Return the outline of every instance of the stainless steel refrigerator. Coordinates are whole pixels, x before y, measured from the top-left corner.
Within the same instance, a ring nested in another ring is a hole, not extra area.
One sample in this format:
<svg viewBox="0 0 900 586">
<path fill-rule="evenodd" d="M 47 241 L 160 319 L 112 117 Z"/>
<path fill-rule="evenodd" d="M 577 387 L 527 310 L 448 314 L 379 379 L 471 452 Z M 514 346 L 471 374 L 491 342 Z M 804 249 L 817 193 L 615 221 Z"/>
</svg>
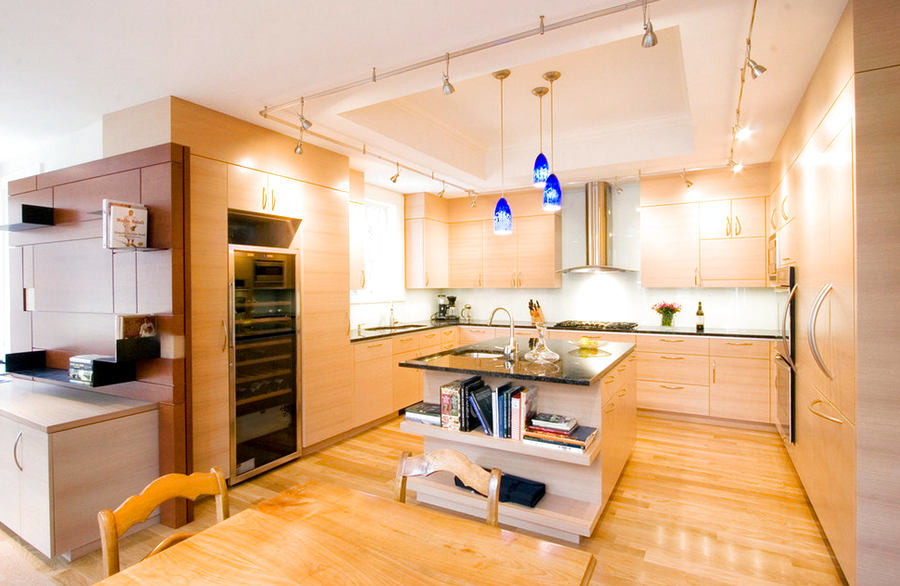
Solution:
<svg viewBox="0 0 900 586">
<path fill-rule="evenodd" d="M 299 274 L 296 251 L 286 249 L 231 245 L 229 249 L 230 323 L 230 441 L 231 460 L 230 483 L 236 483 L 298 457 L 300 452 L 299 394 L 301 371 L 299 360 Z"/>
</svg>

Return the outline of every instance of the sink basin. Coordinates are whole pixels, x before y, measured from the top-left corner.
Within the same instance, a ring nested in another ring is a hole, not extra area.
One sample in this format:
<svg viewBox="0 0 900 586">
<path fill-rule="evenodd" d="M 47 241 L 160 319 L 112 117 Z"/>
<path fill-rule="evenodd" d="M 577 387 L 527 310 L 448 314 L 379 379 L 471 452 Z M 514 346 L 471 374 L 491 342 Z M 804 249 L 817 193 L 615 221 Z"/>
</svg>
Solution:
<svg viewBox="0 0 900 586">
<path fill-rule="evenodd" d="M 406 324 L 408 325 L 385 326 L 381 326 L 368 328 L 364 328 L 365 331 L 382 331 L 389 330 L 406 329 L 413 328 L 428 327 L 421 324 Z"/>
<path fill-rule="evenodd" d="M 498 359 L 504 357 L 504 352 L 497 350 L 483 350 L 472 349 L 468 350 L 464 350 L 452 353 L 457 356 L 464 356 L 477 359 Z"/>
</svg>

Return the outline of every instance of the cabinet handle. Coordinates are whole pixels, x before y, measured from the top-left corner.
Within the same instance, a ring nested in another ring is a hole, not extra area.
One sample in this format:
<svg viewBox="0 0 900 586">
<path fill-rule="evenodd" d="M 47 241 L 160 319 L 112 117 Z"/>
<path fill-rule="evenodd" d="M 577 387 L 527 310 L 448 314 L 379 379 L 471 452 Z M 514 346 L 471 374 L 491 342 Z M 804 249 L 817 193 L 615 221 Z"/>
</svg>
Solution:
<svg viewBox="0 0 900 586">
<path fill-rule="evenodd" d="M 271 210 L 273 211 L 275 210 L 276 202 L 276 193 L 274 189 L 272 189 L 271 191 L 270 189 L 271 195 L 271 201 L 272 199 L 271 206 Z"/>
<path fill-rule="evenodd" d="M 349 312 L 346 312 L 346 320 L 347 326 L 346 331 L 348 336 L 350 335 L 351 325 L 350 316 Z"/>
<path fill-rule="evenodd" d="M 617 396 L 619 396 L 621 397 L 626 395 L 627 394 L 627 390 L 625 389 L 621 389 L 617 392 Z"/>
<path fill-rule="evenodd" d="M 429 279 L 428 274 L 429 273 L 425 272 L 425 286 L 428 287 L 429 283 Z"/>
<path fill-rule="evenodd" d="M 661 385 L 660 384 L 661 388 L 672 390 L 681 390 L 685 388 L 683 386 L 671 385 Z"/>
<path fill-rule="evenodd" d="M 823 403 L 823 401 L 819 399 L 816 399 L 808 405 L 809 411 L 818 416 L 829 421 L 840 424 L 843 424 L 843 420 L 838 418 L 827 415 L 814 409 L 813 406 L 817 404 Z"/>
<path fill-rule="evenodd" d="M 516 273 L 514 272 L 513 271 L 512 276 L 511 283 L 513 288 L 517 287 L 516 282 Z"/>
<path fill-rule="evenodd" d="M 384 344 L 379 343 L 377 344 L 373 344 L 368 346 L 369 349 L 378 348 L 382 346 Z"/>
<path fill-rule="evenodd" d="M 793 259 L 790 257 L 782 257 L 782 261 L 788 262 L 786 261 L 790 261 Z"/>
<path fill-rule="evenodd" d="M 752 346 L 752 342 L 743 342 L 739 343 L 733 342 L 727 342 L 728 345 L 737 346 Z"/>
<path fill-rule="evenodd" d="M 781 201 L 780 206 L 781 214 L 782 218 L 786 221 L 789 217 L 785 210 L 785 205 L 787 200 L 787 196 Z"/>
<path fill-rule="evenodd" d="M 364 288 L 365 286 L 366 281 L 365 270 L 361 270 L 361 288 Z"/>
<path fill-rule="evenodd" d="M 695 268 L 694 271 L 694 286 L 698 286 L 699 284 L 698 274 L 699 270 L 696 266 Z"/>
<path fill-rule="evenodd" d="M 735 231 L 735 236 L 739 236 L 741 234 L 742 228 L 740 220 L 738 216 L 734 216 L 736 228 Z"/>
<path fill-rule="evenodd" d="M 228 333 L 225 320 L 221 320 L 222 325 L 223 337 L 223 342 L 222 351 L 224 352 L 227 348 L 228 337 Z"/>
<path fill-rule="evenodd" d="M 262 209 L 265 210 L 266 208 L 267 202 L 267 198 L 266 189 L 264 186 L 262 189 L 262 199 L 261 197 L 262 203 Z"/>
<path fill-rule="evenodd" d="M 712 383 L 715 384 L 716 382 L 716 368 L 717 364 L 714 360 L 711 365 L 712 367 Z"/>
<path fill-rule="evenodd" d="M 23 468 L 19 462 L 17 454 L 18 446 L 23 436 L 23 432 L 20 431 L 17 436 L 13 448 L 13 454 L 15 463 L 17 467 L 20 471 L 23 471 Z"/>
<path fill-rule="evenodd" d="M 400 338 L 400 341 L 403 342 L 409 342 L 413 340 L 413 338 L 409 337 L 411 338 Z"/>
<path fill-rule="evenodd" d="M 608 384 L 613 382 L 615 380 L 615 376 L 613 375 L 609 375 L 607 380 L 603 380 L 604 384 Z"/>
<path fill-rule="evenodd" d="M 776 228 L 776 224 L 775 215 L 777 211 L 777 209 L 773 208 L 772 213 L 770 217 L 770 222 L 773 230 L 777 229 Z"/>
<path fill-rule="evenodd" d="M 518 285 L 520 289 L 522 286 L 523 281 L 522 280 L 522 272 L 519 272 L 518 281 Z"/>
<path fill-rule="evenodd" d="M 605 413 L 610 413 L 615 410 L 616 407 L 614 401 L 611 401 L 609 407 L 605 409 L 604 410 Z"/>
<path fill-rule="evenodd" d="M 731 217 L 729 216 L 730 217 L 726 217 L 726 236 L 731 236 Z"/>
<path fill-rule="evenodd" d="M 829 379 L 833 379 L 834 377 L 830 370 L 826 366 L 819 352 L 815 335 L 815 328 L 819 311 L 823 302 L 833 288 L 831 283 L 827 283 L 820 291 L 815 300 L 809 316 L 807 333 L 808 343 L 814 359 L 822 371 L 827 375 Z"/>
<path fill-rule="evenodd" d="M 478 287 L 483 287 L 483 274 L 479 272 L 478 275 Z"/>
<path fill-rule="evenodd" d="M 675 357 L 667 356 L 663 355 L 662 357 L 661 355 L 661 359 L 670 360 L 682 360 L 685 358 L 681 357 Z"/>
<path fill-rule="evenodd" d="M 682 339 L 662 339 L 661 337 L 660 341 L 662 342 L 671 343 L 680 343 L 686 341 Z"/>
</svg>

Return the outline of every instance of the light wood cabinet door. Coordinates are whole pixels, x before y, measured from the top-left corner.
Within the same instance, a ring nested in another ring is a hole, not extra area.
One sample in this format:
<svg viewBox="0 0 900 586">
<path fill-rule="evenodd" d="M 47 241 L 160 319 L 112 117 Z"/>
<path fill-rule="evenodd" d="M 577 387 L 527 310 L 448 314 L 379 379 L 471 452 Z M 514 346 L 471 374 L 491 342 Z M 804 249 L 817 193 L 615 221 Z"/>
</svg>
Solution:
<svg viewBox="0 0 900 586">
<path fill-rule="evenodd" d="M 419 357 L 419 350 L 416 349 L 392 355 L 393 410 L 399 410 L 407 407 L 422 400 L 422 380 L 421 369 L 408 368 L 397 366 L 401 362 Z"/>
<path fill-rule="evenodd" d="M 20 529 L 20 512 L 19 469 L 15 459 L 20 458 L 20 440 L 20 424 L 0 416 L 0 496 L 0 522 L 14 532 L 18 533 Z"/>
<path fill-rule="evenodd" d="M 267 173 L 235 165 L 227 164 L 227 208 L 236 209 L 260 213 L 270 213 L 270 198 Z"/>
<path fill-rule="evenodd" d="M 764 287 L 766 274 L 766 245 L 764 236 L 757 238 L 734 238 L 700 241 L 700 265 L 701 281 L 704 287 Z"/>
<path fill-rule="evenodd" d="M 51 507 L 52 503 L 50 485 L 51 480 L 49 439 L 47 434 L 27 426 L 21 426 L 22 438 L 19 445 L 19 459 L 22 469 L 19 474 L 21 524 L 18 532 L 20 536 L 42 552 L 53 552 L 53 526 L 54 520 L 51 515 Z"/>
<path fill-rule="evenodd" d="M 353 389 L 354 393 L 353 412 L 353 427 L 363 425 L 389 414 L 393 409 L 392 356 L 388 355 L 355 363 L 353 370 Z"/>
<path fill-rule="evenodd" d="M 513 234 L 503 235 L 494 235 L 492 222 L 488 221 L 482 222 L 484 245 L 484 269 L 483 288 L 512 288 L 516 287 L 517 267 L 517 241 L 516 232 L 519 228 L 519 218 L 513 218 Z"/>
<path fill-rule="evenodd" d="M 365 214 L 366 212 L 364 204 L 349 202 L 350 260 L 349 285 L 351 290 L 363 289 L 365 285 L 365 241 L 366 221 Z"/>
<path fill-rule="evenodd" d="M 426 288 L 425 269 L 425 219 L 407 219 L 405 223 L 405 275 L 407 288 Z"/>
<path fill-rule="evenodd" d="M 227 350 L 228 298 L 227 206 L 226 201 L 228 166 L 224 163 L 192 155 L 190 159 L 190 177 L 188 237 L 189 247 L 187 261 L 189 268 L 187 284 L 191 300 L 188 313 L 190 378 L 192 422 L 193 470 L 208 470 L 215 465 L 224 470 L 230 470 L 228 354 Z"/>
<path fill-rule="evenodd" d="M 448 225 L 442 221 L 424 219 L 424 230 L 425 288 L 449 288 L 448 238 Z"/>
<path fill-rule="evenodd" d="M 303 218 L 303 207 L 305 184 L 296 180 L 276 175 L 268 174 L 268 189 L 265 200 L 266 206 L 263 212 L 282 217 Z"/>
<path fill-rule="evenodd" d="M 448 228 L 449 286 L 453 288 L 474 288 L 481 287 L 483 282 L 484 241 L 482 221 L 469 221 L 467 222 L 454 222 L 449 224 Z"/>
<path fill-rule="evenodd" d="M 465 345 L 474 344 L 483 341 L 492 339 L 498 335 L 493 327 L 479 327 L 461 326 L 459 329 L 459 345 Z"/>
<path fill-rule="evenodd" d="M 641 282 L 644 287 L 692 287 L 699 286 L 699 221 L 698 204 L 694 203 L 647 207 L 641 208 Z"/>
<path fill-rule="evenodd" d="M 766 206 L 765 198 L 748 198 L 744 199 L 736 199 L 731 201 L 732 215 L 732 237 L 739 238 L 747 238 L 764 237 L 766 234 L 765 220 Z"/>
<path fill-rule="evenodd" d="M 640 380 L 689 384 L 702 386 L 709 384 L 709 358 L 705 356 L 688 355 L 667 353 L 663 354 L 639 351 L 637 352 L 638 376 Z"/>
<path fill-rule="evenodd" d="M 515 282 L 518 288 L 553 288 L 561 286 L 561 275 L 558 271 L 561 267 L 561 217 L 555 213 L 549 215 L 520 217 L 516 219 L 515 235 L 517 240 L 517 267 L 518 271 Z"/>
<path fill-rule="evenodd" d="M 734 231 L 731 214 L 732 205 L 730 200 L 721 201 L 701 202 L 699 205 L 699 210 L 700 218 L 699 222 L 700 232 L 700 238 L 704 239 L 723 238 L 733 237 Z"/>
<path fill-rule="evenodd" d="M 642 408 L 708 416 L 709 412 L 709 387 L 701 385 L 692 385 L 680 383 L 658 382 L 652 381 L 638 381 L 637 386 L 637 392 L 638 406 Z"/>
<path fill-rule="evenodd" d="M 767 359 L 720 357 L 711 357 L 710 362 L 710 400 L 709 415 L 716 417 L 749 421 L 768 422 L 770 410 L 769 399 L 769 364 Z"/>
</svg>

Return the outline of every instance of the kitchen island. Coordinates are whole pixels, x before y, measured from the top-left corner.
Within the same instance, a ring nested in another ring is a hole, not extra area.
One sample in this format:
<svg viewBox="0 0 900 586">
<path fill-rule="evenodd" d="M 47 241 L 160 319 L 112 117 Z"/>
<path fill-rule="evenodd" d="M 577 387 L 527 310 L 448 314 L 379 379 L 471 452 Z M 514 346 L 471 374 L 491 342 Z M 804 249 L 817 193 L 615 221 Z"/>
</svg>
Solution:
<svg viewBox="0 0 900 586">
<path fill-rule="evenodd" d="M 580 425 L 598 428 L 599 436 L 583 451 L 570 451 L 512 439 L 488 436 L 480 428 L 469 432 L 454 431 L 437 426 L 404 421 L 400 426 L 404 431 L 423 436 L 426 452 L 447 448 L 456 449 L 481 466 L 500 469 L 504 473 L 542 482 L 546 485 L 546 494 L 534 508 L 501 501 L 499 512 L 499 523 L 574 542 L 592 534 L 634 445 L 636 425 L 636 366 L 633 343 L 606 342 L 595 348 L 583 349 L 568 340 L 549 340 L 548 346 L 561 357 L 557 362 L 541 364 L 523 360 L 529 346 L 529 338 L 519 336 L 517 360 L 510 362 L 497 350 L 506 344 L 508 338 L 499 338 L 401 362 L 400 367 L 423 369 L 423 399 L 428 403 L 440 403 L 440 385 L 477 374 L 493 389 L 511 380 L 537 390 L 537 411 L 575 417 Z M 417 501 L 478 516 L 484 516 L 485 499 L 456 487 L 450 475 L 436 474 L 426 478 L 410 478 L 410 488 L 416 490 Z"/>
</svg>

